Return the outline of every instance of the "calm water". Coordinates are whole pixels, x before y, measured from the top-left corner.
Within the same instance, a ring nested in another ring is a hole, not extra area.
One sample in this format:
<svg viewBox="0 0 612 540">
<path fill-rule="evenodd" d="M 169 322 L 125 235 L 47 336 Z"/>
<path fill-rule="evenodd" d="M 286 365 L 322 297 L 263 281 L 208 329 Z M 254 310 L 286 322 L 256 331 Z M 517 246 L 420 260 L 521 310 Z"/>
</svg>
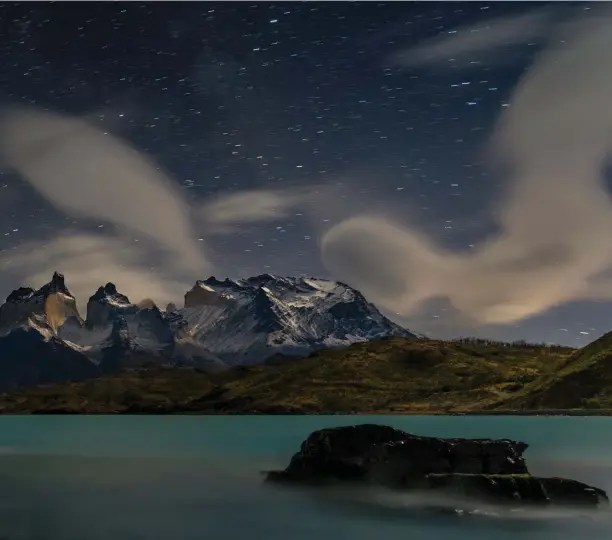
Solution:
<svg viewBox="0 0 612 540">
<path fill-rule="evenodd" d="M 414 510 L 413 501 L 402 498 L 383 498 L 374 494 L 361 502 L 345 493 L 333 498 L 263 486 L 259 470 L 284 466 L 301 441 L 313 430 L 329 426 L 366 422 L 383 423 L 422 435 L 517 438 L 532 444 L 525 454 L 532 472 L 544 475 L 564 475 L 595 484 L 612 492 L 612 418 L 470 417 L 208 417 L 57 417 L 0 417 L 0 540 L 242 540 L 251 538 L 259 540 L 365 539 L 458 540 L 532 540 L 609 540 L 612 536 L 612 521 L 607 516 L 585 517 L 563 514 L 515 517 L 472 517 L 434 516 Z"/>
</svg>

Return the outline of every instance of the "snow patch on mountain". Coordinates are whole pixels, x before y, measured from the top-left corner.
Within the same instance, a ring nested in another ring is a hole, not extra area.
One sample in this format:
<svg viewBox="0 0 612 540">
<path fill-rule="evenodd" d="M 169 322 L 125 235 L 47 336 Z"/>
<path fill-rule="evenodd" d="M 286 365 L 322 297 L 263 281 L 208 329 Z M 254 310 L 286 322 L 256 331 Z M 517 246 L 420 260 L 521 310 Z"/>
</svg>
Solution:
<svg viewBox="0 0 612 540">
<path fill-rule="evenodd" d="M 309 277 L 284 277 L 266 274 L 238 280 L 210 278 L 198 281 L 185 295 L 184 308 L 171 304 L 162 312 L 150 298 L 134 304 L 111 283 L 102 286 L 89 298 L 85 321 L 78 312 L 75 299 L 68 290 L 61 274 L 55 273 L 50 282 L 37 290 L 25 287 L 12 292 L 0 309 L 0 388 L 3 370 L 11 385 L 17 380 L 56 380 L 43 364 L 36 364 L 50 357 L 62 376 L 70 379 L 69 366 L 73 366 L 78 380 L 88 374 L 95 374 L 152 364 L 189 365 L 208 370 L 226 369 L 229 365 L 259 363 L 276 354 L 305 355 L 319 348 L 348 346 L 353 343 L 393 336 L 411 338 L 420 337 L 387 319 L 357 291 L 344 283 Z M 33 360 L 23 360 L 24 355 L 39 355 Z M 15 367 L 20 361 L 24 362 L 24 371 Z M 38 374 L 28 378 L 27 369 Z"/>
<path fill-rule="evenodd" d="M 228 363 L 259 363 L 275 353 L 304 354 L 319 348 L 348 346 L 352 343 L 392 336 L 415 338 L 414 334 L 387 319 L 356 290 L 343 283 L 313 278 L 294 278 L 264 274 L 242 280 L 217 280 L 214 276 L 197 283 L 196 287 L 204 291 L 202 303 L 191 302 L 178 312 L 185 322 L 184 332 Z"/>
<path fill-rule="evenodd" d="M 32 317 L 37 318 L 38 322 L 33 324 L 43 325 L 55 330 L 61 326 L 67 318 L 73 317 L 78 320 L 82 321 L 76 305 L 75 299 L 66 287 L 63 275 L 55 272 L 50 282 L 44 285 L 38 290 L 28 287 L 21 287 L 12 292 L 0 308 L 0 335 L 3 335 L 20 326 L 27 326 Z"/>
<path fill-rule="evenodd" d="M 113 339 L 112 331 L 118 321 L 125 325 L 125 330 L 136 347 L 156 352 L 160 352 L 170 347 L 173 343 L 174 333 L 169 324 L 157 306 L 149 299 L 141 302 L 137 305 L 130 302 L 129 298 L 119 292 L 113 283 L 107 283 L 104 287 L 100 287 L 95 294 L 91 296 L 87 304 L 87 316 L 84 327 L 84 332 L 80 339 L 86 342 L 91 339 L 92 332 L 104 335 L 104 339 Z"/>
</svg>

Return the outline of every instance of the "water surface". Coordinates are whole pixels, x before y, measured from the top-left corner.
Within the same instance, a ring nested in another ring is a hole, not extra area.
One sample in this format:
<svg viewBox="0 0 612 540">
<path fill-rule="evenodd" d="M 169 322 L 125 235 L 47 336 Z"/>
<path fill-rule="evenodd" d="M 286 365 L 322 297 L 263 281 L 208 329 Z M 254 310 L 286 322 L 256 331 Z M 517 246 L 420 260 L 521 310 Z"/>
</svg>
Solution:
<svg viewBox="0 0 612 540">
<path fill-rule="evenodd" d="M 533 474 L 562 475 L 589 482 L 612 492 L 612 419 L 601 417 L 542 417 L 262 416 L 13 416 L 0 419 L 0 540 L 156 540 L 245 540 L 360 539 L 462 540 L 509 539 L 546 540 L 611 539 L 612 522 L 607 516 L 583 517 L 566 512 L 562 514 L 463 518 L 427 514 L 414 509 L 414 500 L 373 494 L 358 502 L 353 493 L 331 497 L 263 486 L 259 470 L 284 467 L 303 439 L 315 428 L 365 422 L 383 423 L 418 434 L 451 437 L 499 437 L 523 440 L 531 444 L 525 455 Z"/>
</svg>

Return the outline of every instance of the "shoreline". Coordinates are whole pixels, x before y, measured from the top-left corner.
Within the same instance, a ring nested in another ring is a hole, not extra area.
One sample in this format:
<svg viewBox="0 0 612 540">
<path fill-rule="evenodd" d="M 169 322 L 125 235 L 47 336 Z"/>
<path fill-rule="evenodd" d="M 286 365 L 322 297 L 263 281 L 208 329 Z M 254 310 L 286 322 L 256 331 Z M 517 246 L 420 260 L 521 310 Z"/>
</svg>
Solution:
<svg viewBox="0 0 612 540">
<path fill-rule="evenodd" d="M 440 411 L 376 411 L 354 412 L 309 412 L 290 410 L 260 411 L 262 410 L 233 412 L 227 411 L 162 410 L 134 411 L 80 412 L 60 409 L 52 410 L 43 410 L 5 412 L 0 410 L 0 416 L 41 415 L 108 416 L 114 415 L 119 416 L 131 415 L 136 416 L 166 416 L 173 415 L 196 416 L 353 416 L 357 417 L 362 416 L 536 416 L 541 417 L 564 416 L 588 417 L 593 416 L 612 417 L 612 410 L 608 409 L 528 410 Z"/>
<path fill-rule="evenodd" d="M 481 411 L 421 411 L 397 412 L 395 411 L 381 412 L 351 413 L 357 416 L 362 415 L 404 415 L 409 416 L 413 415 L 426 416 L 608 416 L 612 417 L 612 410 L 607 409 L 603 410 L 587 409 L 583 410 L 575 409 L 570 409 L 566 410 L 499 410 L 491 411 L 487 410 Z"/>
</svg>

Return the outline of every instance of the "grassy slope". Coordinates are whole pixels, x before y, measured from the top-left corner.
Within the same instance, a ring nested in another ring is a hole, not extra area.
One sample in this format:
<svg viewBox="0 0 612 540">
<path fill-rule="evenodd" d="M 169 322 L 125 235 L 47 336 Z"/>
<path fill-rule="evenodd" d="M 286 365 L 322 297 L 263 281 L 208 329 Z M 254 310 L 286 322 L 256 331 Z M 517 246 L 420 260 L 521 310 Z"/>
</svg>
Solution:
<svg viewBox="0 0 612 540">
<path fill-rule="evenodd" d="M 523 392 L 506 401 L 505 406 L 511 409 L 540 409 L 544 408 L 553 409 L 593 409 L 608 410 L 612 409 L 612 331 L 594 342 L 581 349 L 576 351 L 563 362 L 557 371 L 544 376 L 525 388 Z"/>
<path fill-rule="evenodd" d="M 530 402 L 539 407 L 551 407 L 546 402 L 532 401 L 534 389 L 557 379 L 560 372 L 572 369 L 568 359 L 573 349 L 513 345 L 390 339 L 354 345 L 346 349 L 321 351 L 305 359 L 276 358 L 264 365 L 234 369 L 224 373 L 207 374 L 188 369 L 173 368 L 124 372 L 117 375 L 83 383 L 68 383 L 29 389 L 0 396 L 0 412 L 233 412 L 237 413 L 262 412 L 350 413 L 369 412 L 423 413 L 432 412 L 466 412 L 523 407 Z"/>
</svg>

